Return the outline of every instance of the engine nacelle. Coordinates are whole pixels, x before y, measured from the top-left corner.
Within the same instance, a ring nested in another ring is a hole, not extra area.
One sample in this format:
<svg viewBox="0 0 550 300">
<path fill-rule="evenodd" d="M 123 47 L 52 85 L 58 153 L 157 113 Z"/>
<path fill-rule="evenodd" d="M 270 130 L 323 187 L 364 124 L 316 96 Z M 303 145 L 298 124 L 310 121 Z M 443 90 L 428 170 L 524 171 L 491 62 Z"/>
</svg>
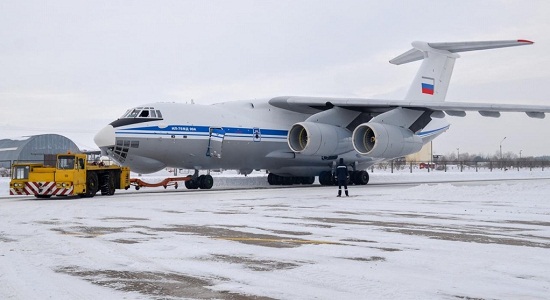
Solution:
<svg viewBox="0 0 550 300">
<path fill-rule="evenodd" d="M 293 125 L 288 134 L 287 141 L 289 146 L 292 151 L 305 155 L 317 155 L 326 156 L 337 155 L 354 150 L 353 149 L 351 143 L 351 134 L 349 130 L 336 126 L 322 123 L 308 122 L 301 122 Z"/>
<path fill-rule="evenodd" d="M 352 136 L 353 146 L 356 151 L 362 155 L 366 155 L 377 158 L 396 158 L 415 153 L 421 150 L 423 145 L 422 140 L 419 136 L 415 135 L 411 130 L 392 125 L 377 123 L 365 123 L 358 126 L 354 131 Z"/>
</svg>

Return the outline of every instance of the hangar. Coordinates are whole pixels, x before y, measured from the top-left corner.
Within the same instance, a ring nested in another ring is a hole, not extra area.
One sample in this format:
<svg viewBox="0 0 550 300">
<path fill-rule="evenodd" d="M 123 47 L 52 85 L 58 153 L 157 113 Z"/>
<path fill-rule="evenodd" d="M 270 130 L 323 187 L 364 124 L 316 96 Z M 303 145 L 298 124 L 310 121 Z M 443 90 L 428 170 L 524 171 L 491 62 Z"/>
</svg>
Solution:
<svg viewBox="0 0 550 300">
<path fill-rule="evenodd" d="M 0 168 L 9 168 L 12 162 L 18 161 L 23 162 L 43 162 L 45 154 L 55 154 L 70 151 L 74 153 L 78 153 L 81 152 L 76 144 L 68 138 L 64 136 L 56 134 L 43 134 L 11 139 L 0 139 Z"/>
</svg>

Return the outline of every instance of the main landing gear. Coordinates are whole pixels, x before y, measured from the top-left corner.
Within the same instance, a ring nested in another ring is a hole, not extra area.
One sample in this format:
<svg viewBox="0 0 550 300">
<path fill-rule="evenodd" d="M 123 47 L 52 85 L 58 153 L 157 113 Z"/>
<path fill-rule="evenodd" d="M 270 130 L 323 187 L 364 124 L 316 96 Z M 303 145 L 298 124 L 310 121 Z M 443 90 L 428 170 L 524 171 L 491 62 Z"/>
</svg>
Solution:
<svg viewBox="0 0 550 300">
<path fill-rule="evenodd" d="M 348 174 L 348 184 L 361 185 L 366 185 L 369 180 L 369 176 L 368 172 L 364 171 L 349 171 Z M 337 183 L 331 171 L 324 171 L 319 174 L 319 181 L 321 185 L 329 186 L 336 185 Z"/>
<path fill-rule="evenodd" d="M 291 185 L 298 184 L 309 185 L 313 184 L 315 180 L 314 176 L 309 177 L 289 176 L 282 176 L 271 173 L 269 173 L 268 176 L 268 183 L 271 185 Z"/>
<path fill-rule="evenodd" d="M 271 185 L 293 185 L 297 184 L 310 185 L 314 183 L 315 177 L 282 176 L 271 173 L 268 176 L 268 183 Z M 348 184 L 361 185 L 366 185 L 369 181 L 369 175 L 367 171 L 348 171 Z M 326 186 L 332 186 L 337 184 L 337 182 L 333 175 L 331 171 L 324 171 L 319 174 L 319 184 Z"/>
<path fill-rule="evenodd" d="M 213 186 L 214 181 L 212 176 L 208 174 L 206 175 L 198 175 L 198 170 L 195 170 L 195 174 L 192 177 L 192 179 L 185 181 L 185 187 L 188 189 L 211 189 Z"/>
</svg>

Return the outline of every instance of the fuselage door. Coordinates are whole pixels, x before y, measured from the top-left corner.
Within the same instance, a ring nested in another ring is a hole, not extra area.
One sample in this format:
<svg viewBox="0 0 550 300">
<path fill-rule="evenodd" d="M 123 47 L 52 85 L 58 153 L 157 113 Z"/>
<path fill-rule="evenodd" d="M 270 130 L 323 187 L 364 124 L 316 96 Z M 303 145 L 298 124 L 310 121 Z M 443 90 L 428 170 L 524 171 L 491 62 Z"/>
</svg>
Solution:
<svg viewBox="0 0 550 300">
<path fill-rule="evenodd" d="M 218 158 L 221 158 L 222 154 L 222 149 L 225 132 L 223 128 L 217 127 L 211 127 L 209 131 L 209 136 L 208 147 L 206 152 L 206 156 Z"/>
</svg>

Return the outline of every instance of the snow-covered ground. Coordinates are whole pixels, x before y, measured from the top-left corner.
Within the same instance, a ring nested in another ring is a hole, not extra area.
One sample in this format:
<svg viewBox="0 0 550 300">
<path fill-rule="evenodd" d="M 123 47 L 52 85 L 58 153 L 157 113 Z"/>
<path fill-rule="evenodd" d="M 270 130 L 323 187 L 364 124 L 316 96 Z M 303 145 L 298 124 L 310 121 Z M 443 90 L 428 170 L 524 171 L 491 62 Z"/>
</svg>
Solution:
<svg viewBox="0 0 550 300">
<path fill-rule="evenodd" d="M 36 200 L 32 197 L 8 197 L 8 179 L 0 177 L 0 299 L 378 299 L 548 299 L 550 289 L 550 171 L 436 172 L 392 173 L 374 171 L 371 175 L 371 185 L 350 187 L 351 198 L 336 198 L 336 187 L 298 187 L 269 189 L 262 174 L 247 177 L 215 176 L 218 190 L 203 191 L 151 189 L 121 191 L 111 197 L 99 196 L 87 199 L 71 198 Z M 249 189 L 221 189 L 221 187 L 249 186 Z M 462 182 L 468 180 L 490 180 L 494 181 Z"/>
</svg>

